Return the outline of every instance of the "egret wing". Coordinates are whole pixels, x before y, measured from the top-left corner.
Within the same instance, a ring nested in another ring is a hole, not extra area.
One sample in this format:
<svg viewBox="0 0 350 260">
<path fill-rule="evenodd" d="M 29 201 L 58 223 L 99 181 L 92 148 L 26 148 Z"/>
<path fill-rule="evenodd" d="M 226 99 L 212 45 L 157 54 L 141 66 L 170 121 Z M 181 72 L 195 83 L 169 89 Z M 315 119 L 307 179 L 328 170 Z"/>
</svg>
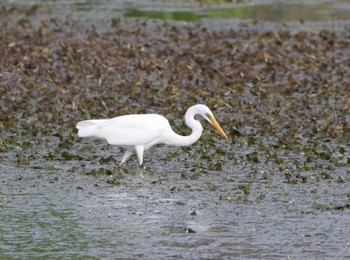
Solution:
<svg viewBox="0 0 350 260">
<path fill-rule="evenodd" d="M 107 120 L 101 122 L 95 132 L 95 136 L 97 137 L 106 139 L 109 144 L 116 145 L 145 145 L 151 143 L 155 143 L 162 135 L 165 130 L 170 126 L 168 120 L 162 116 L 155 114 L 146 114 L 142 115 L 130 115 L 122 116 Z"/>
</svg>

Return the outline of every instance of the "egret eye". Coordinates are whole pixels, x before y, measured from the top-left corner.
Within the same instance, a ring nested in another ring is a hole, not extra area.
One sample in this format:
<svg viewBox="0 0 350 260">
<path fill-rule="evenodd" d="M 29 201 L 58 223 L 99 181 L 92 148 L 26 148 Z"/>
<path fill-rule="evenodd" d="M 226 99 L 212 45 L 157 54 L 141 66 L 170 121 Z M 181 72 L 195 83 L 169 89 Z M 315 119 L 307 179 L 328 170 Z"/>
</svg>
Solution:
<svg viewBox="0 0 350 260">
<path fill-rule="evenodd" d="M 194 116 L 194 119 L 200 121 L 200 120 L 202 117 L 197 114 Z"/>
</svg>

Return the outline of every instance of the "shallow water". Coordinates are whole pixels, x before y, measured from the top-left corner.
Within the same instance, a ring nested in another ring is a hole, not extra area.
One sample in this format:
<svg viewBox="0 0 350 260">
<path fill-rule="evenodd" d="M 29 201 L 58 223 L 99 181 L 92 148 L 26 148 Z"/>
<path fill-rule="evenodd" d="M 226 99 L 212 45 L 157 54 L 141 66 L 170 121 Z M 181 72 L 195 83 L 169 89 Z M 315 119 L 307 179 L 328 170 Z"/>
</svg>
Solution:
<svg viewBox="0 0 350 260">
<path fill-rule="evenodd" d="M 344 194 L 350 194 L 348 183 L 334 186 L 333 181 L 291 185 L 286 183 L 283 175 L 260 171 L 253 176 L 250 169 L 246 169 L 240 165 L 217 172 L 208 172 L 204 169 L 198 179 L 181 178 L 181 173 L 189 171 L 186 167 L 178 169 L 180 162 L 169 162 L 163 161 L 150 163 L 152 168 L 138 169 L 133 162 L 129 163 L 133 172 L 123 173 L 122 184 L 117 186 L 107 184 L 105 179 L 112 178 L 105 175 L 97 176 L 81 174 L 82 169 L 99 166 L 75 162 L 58 163 L 46 162 L 37 162 L 38 165 L 53 166 L 60 170 L 43 170 L 39 166 L 21 167 L 11 164 L 1 163 L 1 209 L 0 250 L 2 257 L 19 258 L 60 258 L 64 257 L 73 258 L 81 257 L 96 258 L 188 258 L 192 259 L 215 258 L 321 258 L 350 256 L 349 224 L 348 210 L 318 208 L 317 205 L 344 205 Z M 240 185 L 250 185 L 250 194 L 245 194 L 236 188 Z M 192 228 L 197 233 L 185 233 L 184 228 Z M 161 157 L 162 147 L 152 155 Z"/>
<path fill-rule="evenodd" d="M 218 28 L 230 26 L 235 27 L 243 21 L 249 21 L 273 23 L 301 23 L 308 22 L 312 23 L 319 22 L 327 23 L 336 21 L 341 22 L 346 22 L 350 21 L 350 0 L 322 1 L 290 1 L 286 2 L 280 1 L 248 1 L 237 4 L 230 3 L 220 4 L 201 4 L 195 1 L 150 1 L 146 0 L 140 1 L 116 1 L 112 0 L 98 1 L 84 0 L 86 1 L 44 1 L 54 6 L 56 12 L 61 12 L 65 15 L 69 9 L 71 12 L 70 16 L 76 19 L 83 20 L 98 19 L 102 20 L 114 17 L 157 19 L 174 21 L 193 22 L 203 23 L 205 26 Z M 12 0 L 7 0 L 7 4 L 37 5 L 43 2 L 39 0 L 35 1 Z"/>
<path fill-rule="evenodd" d="M 350 20 L 349 14 L 350 8 L 350 1 L 307 1 L 305 2 L 279 2 L 235 5 L 231 4 L 226 4 L 211 6 L 193 8 L 180 7 L 176 8 L 172 7 L 168 8 L 152 6 L 143 7 L 127 10 L 122 14 L 126 17 L 141 17 L 161 19 L 185 21 L 199 21 L 203 19 L 224 19 L 257 20 L 269 22 L 284 22 L 307 21 L 315 21 Z"/>
</svg>

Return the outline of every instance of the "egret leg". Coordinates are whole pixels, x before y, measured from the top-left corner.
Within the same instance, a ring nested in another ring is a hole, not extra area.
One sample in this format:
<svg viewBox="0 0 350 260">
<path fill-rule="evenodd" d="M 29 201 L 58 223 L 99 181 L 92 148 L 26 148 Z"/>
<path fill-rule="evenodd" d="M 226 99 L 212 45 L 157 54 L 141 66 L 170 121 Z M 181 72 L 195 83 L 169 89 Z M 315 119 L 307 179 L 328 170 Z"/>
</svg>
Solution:
<svg viewBox="0 0 350 260">
<path fill-rule="evenodd" d="M 139 161 L 141 167 L 143 163 L 143 160 L 144 146 L 142 145 L 138 145 L 140 146 L 135 146 L 135 148 Z"/>
<path fill-rule="evenodd" d="M 126 150 L 126 151 L 120 163 L 119 162 L 119 167 L 123 166 L 121 165 L 123 164 L 127 161 L 134 152 L 134 151 L 133 149 L 130 149 Z"/>
</svg>

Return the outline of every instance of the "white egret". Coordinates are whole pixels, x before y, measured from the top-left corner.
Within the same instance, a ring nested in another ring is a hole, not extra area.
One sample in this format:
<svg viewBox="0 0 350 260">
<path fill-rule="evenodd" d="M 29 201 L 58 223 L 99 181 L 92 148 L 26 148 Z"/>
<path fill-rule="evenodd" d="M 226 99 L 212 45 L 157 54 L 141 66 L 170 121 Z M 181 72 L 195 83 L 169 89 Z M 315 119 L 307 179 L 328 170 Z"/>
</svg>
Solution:
<svg viewBox="0 0 350 260">
<path fill-rule="evenodd" d="M 109 144 L 114 145 L 129 146 L 126 151 L 119 165 L 120 166 L 128 160 L 130 156 L 136 152 L 141 167 L 143 163 L 143 153 L 152 146 L 158 144 L 165 144 L 179 146 L 184 146 L 191 145 L 199 139 L 203 130 L 201 123 L 195 119 L 195 115 L 199 115 L 209 122 L 224 138 L 228 139 L 225 133 L 218 123 L 210 109 L 204 105 L 198 104 L 189 108 L 185 115 L 185 123 L 192 129 L 192 133 L 188 136 L 183 136 L 179 135 L 173 131 L 167 119 L 161 115 L 155 114 L 136 114 L 120 116 L 110 119 L 96 119 L 81 121 L 77 124 L 78 134 L 79 137 L 95 137 L 105 139 Z"/>
</svg>

